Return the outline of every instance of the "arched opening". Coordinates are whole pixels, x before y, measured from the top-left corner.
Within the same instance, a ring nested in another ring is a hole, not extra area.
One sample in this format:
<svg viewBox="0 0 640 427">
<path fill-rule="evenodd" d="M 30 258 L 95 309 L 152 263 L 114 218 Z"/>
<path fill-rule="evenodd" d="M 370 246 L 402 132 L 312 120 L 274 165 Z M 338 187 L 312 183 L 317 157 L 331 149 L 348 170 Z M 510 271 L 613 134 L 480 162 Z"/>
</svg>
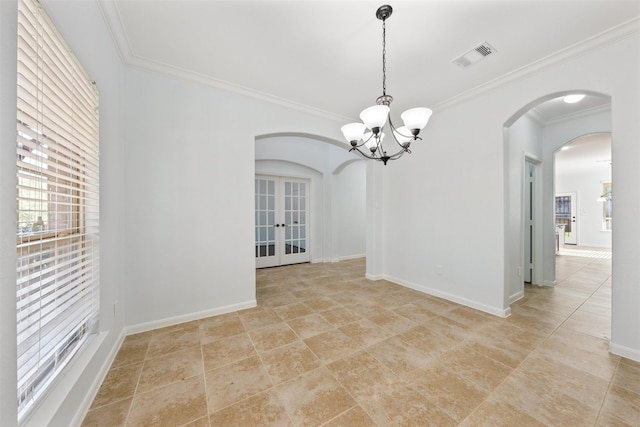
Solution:
<svg viewBox="0 0 640 427">
<path fill-rule="evenodd" d="M 556 254 L 558 246 L 555 207 L 556 197 L 554 167 L 555 153 L 570 142 L 581 136 L 599 133 L 609 134 L 611 130 L 611 100 L 609 96 L 591 91 L 578 91 L 572 90 L 553 93 L 533 101 L 516 112 L 505 124 L 504 132 L 505 214 L 505 305 L 507 306 L 524 297 L 524 283 L 528 277 L 533 285 L 552 286 L 556 285 Z M 563 96 L 576 93 L 586 94 L 584 105 L 565 104 Z M 534 272 L 530 275 L 526 275 L 528 267 Z"/>
<path fill-rule="evenodd" d="M 306 203 L 304 217 L 308 224 L 305 240 L 307 256 L 302 262 L 333 262 L 347 259 L 364 257 L 366 249 L 366 231 L 365 227 L 366 209 L 366 164 L 361 158 L 348 151 L 346 145 L 329 139 L 313 135 L 294 133 L 278 133 L 255 137 L 255 177 L 282 182 L 282 196 L 275 197 L 282 202 L 282 212 L 278 212 L 278 200 L 274 204 L 274 212 L 258 212 L 263 195 L 256 196 L 256 242 L 266 237 L 271 243 L 270 238 L 278 239 L 279 235 L 288 236 L 289 240 L 294 238 L 294 230 L 286 221 L 300 221 L 304 212 L 287 213 L 286 182 L 308 183 L 308 192 L 296 208 L 301 210 L 302 202 Z M 276 222 L 280 227 L 273 229 L 268 216 L 281 219 Z M 297 241 L 301 242 L 300 234 L 296 234 Z"/>
</svg>

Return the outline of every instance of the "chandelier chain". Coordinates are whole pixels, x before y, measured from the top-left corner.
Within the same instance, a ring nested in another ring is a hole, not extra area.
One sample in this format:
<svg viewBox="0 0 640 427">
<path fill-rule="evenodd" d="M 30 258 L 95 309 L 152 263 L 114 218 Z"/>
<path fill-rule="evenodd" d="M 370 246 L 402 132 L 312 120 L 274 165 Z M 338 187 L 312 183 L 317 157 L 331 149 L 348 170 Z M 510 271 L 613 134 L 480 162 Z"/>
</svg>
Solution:
<svg viewBox="0 0 640 427">
<path fill-rule="evenodd" d="M 383 83 L 383 96 L 387 95 L 386 94 L 386 19 L 382 19 L 383 23 L 382 27 L 383 31 L 383 40 L 382 47 L 383 45 L 382 56 L 382 61 Z"/>
</svg>

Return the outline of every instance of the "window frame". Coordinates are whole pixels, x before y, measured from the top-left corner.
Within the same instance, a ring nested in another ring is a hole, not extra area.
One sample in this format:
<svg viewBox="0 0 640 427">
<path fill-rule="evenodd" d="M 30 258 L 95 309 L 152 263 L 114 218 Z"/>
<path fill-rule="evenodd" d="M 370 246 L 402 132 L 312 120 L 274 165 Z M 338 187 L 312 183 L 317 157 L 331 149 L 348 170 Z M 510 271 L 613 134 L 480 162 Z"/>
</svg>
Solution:
<svg viewBox="0 0 640 427">
<path fill-rule="evenodd" d="M 22 424 L 38 406 L 76 355 L 82 353 L 93 335 L 98 332 L 99 308 L 99 94 L 97 88 L 37 0 L 18 0 L 17 118 L 16 227 L 16 288 L 17 378 L 18 422 Z"/>
</svg>

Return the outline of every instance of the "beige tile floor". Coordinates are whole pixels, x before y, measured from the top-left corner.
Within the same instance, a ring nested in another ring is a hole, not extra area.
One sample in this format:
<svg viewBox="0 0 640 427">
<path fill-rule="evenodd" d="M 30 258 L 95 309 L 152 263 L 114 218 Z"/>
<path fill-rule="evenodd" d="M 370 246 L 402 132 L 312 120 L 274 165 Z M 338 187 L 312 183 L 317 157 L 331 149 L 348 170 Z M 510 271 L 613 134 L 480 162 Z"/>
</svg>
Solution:
<svg viewBox="0 0 640 427">
<path fill-rule="evenodd" d="M 505 320 L 383 281 L 365 281 L 363 260 L 326 264 L 309 264 L 257 270 L 257 308 L 129 336 L 124 342 L 85 419 L 82 426 L 453 426 L 640 426 L 640 364 L 607 353 L 610 324 L 610 260 L 559 256 L 557 266 L 559 284 L 554 288 L 526 287 L 524 298 L 512 306 L 513 314 Z"/>
</svg>

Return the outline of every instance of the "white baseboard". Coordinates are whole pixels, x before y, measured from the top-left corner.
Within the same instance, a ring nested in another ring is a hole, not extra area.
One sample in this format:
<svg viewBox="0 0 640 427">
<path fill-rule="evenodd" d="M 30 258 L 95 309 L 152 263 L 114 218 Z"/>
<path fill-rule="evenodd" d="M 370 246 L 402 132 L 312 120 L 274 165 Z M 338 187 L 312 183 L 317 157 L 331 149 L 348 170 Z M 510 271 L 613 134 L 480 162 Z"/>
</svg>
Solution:
<svg viewBox="0 0 640 427">
<path fill-rule="evenodd" d="M 352 255 L 340 257 L 336 260 L 339 262 L 340 261 L 344 261 L 358 259 L 364 258 L 367 256 L 364 254 L 354 254 L 356 255 Z"/>
<path fill-rule="evenodd" d="M 326 259 L 315 259 L 310 262 L 312 263 L 333 263 L 350 260 L 356 259 L 365 258 L 365 254 L 358 254 L 354 255 L 351 255 L 334 258 Z"/>
<path fill-rule="evenodd" d="M 627 347 L 610 342 L 609 347 L 609 351 L 614 354 L 633 360 L 640 363 L 640 350 Z"/>
<path fill-rule="evenodd" d="M 410 288 L 426 294 L 441 298 L 475 309 L 497 316 L 505 318 L 511 315 L 511 307 L 504 308 L 506 309 L 491 306 L 453 294 L 445 292 L 399 279 L 393 277 L 385 276 L 384 279 L 402 286 Z"/>
<path fill-rule="evenodd" d="M 523 290 L 514 294 L 509 297 L 509 304 L 512 304 L 517 301 L 523 298 L 525 294 L 524 291 L 525 290 Z"/>
<path fill-rule="evenodd" d="M 368 273 L 366 273 L 365 276 L 366 279 L 374 281 L 386 279 L 384 275 L 372 275 Z"/>
<path fill-rule="evenodd" d="M 125 327 L 124 331 L 125 335 L 130 335 L 174 325 L 213 316 L 224 314 L 246 309 L 252 308 L 257 306 L 257 301 L 254 299 L 248 301 L 207 310 L 172 317 Z"/>
<path fill-rule="evenodd" d="M 557 282 L 554 280 L 552 281 L 548 280 L 544 280 L 542 284 L 544 286 L 552 287 L 556 286 Z"/>
</svg>

